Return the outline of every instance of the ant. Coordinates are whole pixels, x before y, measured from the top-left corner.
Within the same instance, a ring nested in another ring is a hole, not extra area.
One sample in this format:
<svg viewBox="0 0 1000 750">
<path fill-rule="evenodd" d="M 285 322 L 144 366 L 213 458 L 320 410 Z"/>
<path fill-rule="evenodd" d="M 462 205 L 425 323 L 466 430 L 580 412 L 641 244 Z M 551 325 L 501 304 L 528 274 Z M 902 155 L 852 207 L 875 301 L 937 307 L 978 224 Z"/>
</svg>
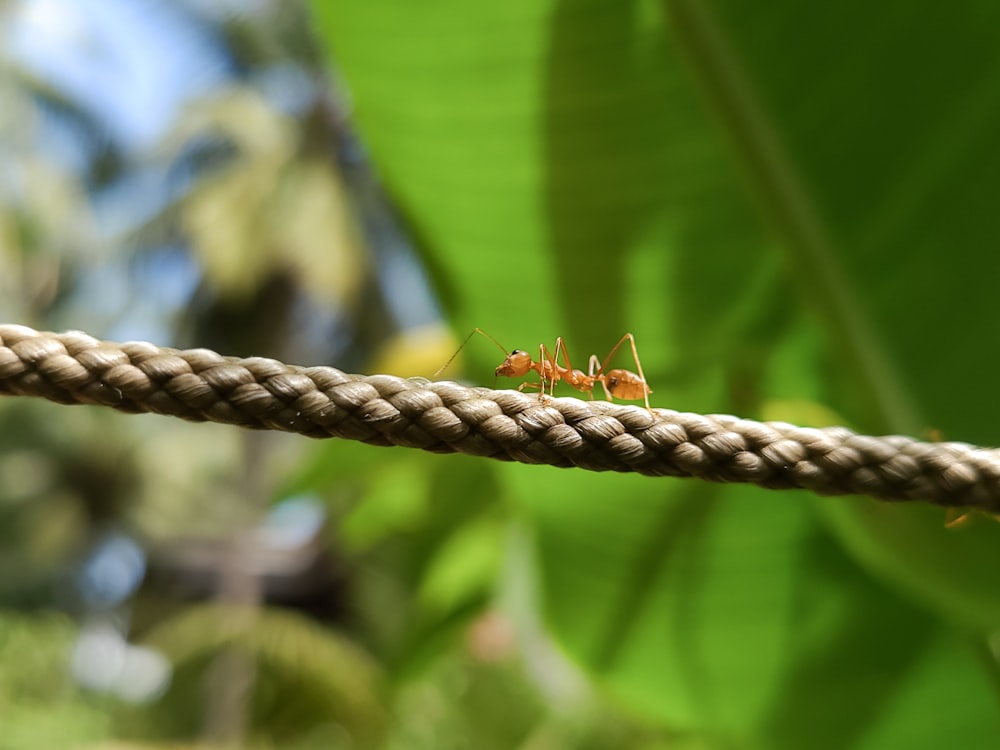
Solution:
<svg viewBox="0 0 1000 750">
<path fill-rule="evenodd" d="M 478 333 L 492 341 L 505 355 L 505 359 L 495 370 L 495 377 L 521 377 L 532 371 L 539 373 L 540 383 L 522 383 L 517 389 L 536 388 L 543 394 L 548 383 L 549 394 L 553 395 L 555 383 L 562 381 L 582 392 L 586 392 L 592 401 L 595 383 L 600 383 L 608 401 L 613 401 L 615 396 L 625 400 L 643 399 L 647 410 L 651 410 L 648 397 L 652 392 L 646 381 L 637 352 L 634 336 L 630 333 L 625 333 L 601 362 L 595 354 L 590 357 L 587 373 L 572 367 L 566 345 L 561 337 L 557 338 L 554 355 L 544 343 L 539 346 L 539 360 L 535 361 L 527 351 L 514 349 L 510 352 L 489 334 L 479 328 L 475 328 L 448 361 L 435 373 L 434 378 L 447 368 L 472 337 Z M 639 374 L 623 369 L 606 370 L 607 365 L 627 340 L 631 348 Z M 561 352 L 565 366 L 560 366 L 558 360 Z"/>
</svg>

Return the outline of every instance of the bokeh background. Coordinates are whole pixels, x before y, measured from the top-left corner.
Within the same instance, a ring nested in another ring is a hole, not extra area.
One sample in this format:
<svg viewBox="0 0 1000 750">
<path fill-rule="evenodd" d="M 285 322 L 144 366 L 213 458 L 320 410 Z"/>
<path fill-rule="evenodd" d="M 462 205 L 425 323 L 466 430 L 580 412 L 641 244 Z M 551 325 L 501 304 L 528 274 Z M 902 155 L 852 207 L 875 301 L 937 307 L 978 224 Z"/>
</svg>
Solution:
<svg viewBox="0 0 1000 750">
<path fill-rule="evenodd" d="M 992 4 L 738 2 L 734 0 L 508 0 L 502 3 L 231 0 L 5 0 L 0 3 L 0 321 L 98 335 L 408 376 L 430 376 L 477 325 L 513 349 L 566 339 L 577 365 L 633 332 L 656 406 L 998 444 L 1000 168 L 1000 10 Z M 505 748 L 996 748 L 1000 735 L 1000 525 L 981 517 L 951 531 L 937 508 L 525 466 L 267 434 L 13 399 L 0 399 L 0 747 Z M 502 353 L 476 336 L 446 374 L 489 386 Z"/>
</svg>

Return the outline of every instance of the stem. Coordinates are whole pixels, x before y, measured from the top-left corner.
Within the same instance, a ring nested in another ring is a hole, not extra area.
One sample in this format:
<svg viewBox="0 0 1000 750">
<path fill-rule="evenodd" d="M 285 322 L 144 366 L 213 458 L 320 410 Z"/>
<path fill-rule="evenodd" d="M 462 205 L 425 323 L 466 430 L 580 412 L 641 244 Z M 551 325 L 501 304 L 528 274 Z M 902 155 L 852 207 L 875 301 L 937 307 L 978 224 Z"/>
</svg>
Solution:
<svg viewBox="0 0 1000 750">
<path fill-rule="evenodd" d="M 699 80 L 701 87 L 731 140 L 755 194 L 769 220 L 783 240 L 800 280 L 815 303 L 865 390 L 866 407 L 877 428 L 914 433 L 923 425 L 908 397 L 870 321 L 842 269 L 839 254 L 829 230 L 747 74 L 708 3 L 703 0 L 664 0 L 672 29 Z"/>
</svg>

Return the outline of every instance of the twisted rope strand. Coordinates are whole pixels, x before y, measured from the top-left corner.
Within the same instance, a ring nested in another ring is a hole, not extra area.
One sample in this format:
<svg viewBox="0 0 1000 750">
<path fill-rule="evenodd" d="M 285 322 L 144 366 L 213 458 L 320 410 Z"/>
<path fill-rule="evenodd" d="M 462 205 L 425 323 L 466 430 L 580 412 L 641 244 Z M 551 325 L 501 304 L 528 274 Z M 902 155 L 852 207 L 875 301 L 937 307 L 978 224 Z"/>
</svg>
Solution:
<svg viewBox="0 0 1000 750">
<path fill-rule="evenodd" d="M 300 367 L 265 358 L 227 357 L 206 349 L 174 350 L 143 342 L 117 343 L 100 341 L 82 332 L 44 333 L 18 325 L 0 325 L 0 394 L 40 397 L 63 404 L 99 404 L 132 413 L 148 412 L 259 429 L 276 429 L 317 438 L 340 437 L 375 445 L 412 447 L 439 453 L 459 452 L 503 460 L 602 471 L 635 472 L 652 476 L 694 477 L 717 482 L 746 482 L 773 489 L 804 488 L 823 495 L 862 494 L 885 500 L 921 500 L 945 506 L 969 506 L 1000 514 L 1000 451 L 959 443 L 928 443 L 901 436 L 868 437 L 842 427 L 803 428 L 780 422 L 756 422 L 727 415 L 703 415 L 656 408 L 653 414 L 640 407 L 570 398 L 544 398 L 511 390 L 495 390 L 384 375 L 350 375 L 331 367 Z"/>
</svg>

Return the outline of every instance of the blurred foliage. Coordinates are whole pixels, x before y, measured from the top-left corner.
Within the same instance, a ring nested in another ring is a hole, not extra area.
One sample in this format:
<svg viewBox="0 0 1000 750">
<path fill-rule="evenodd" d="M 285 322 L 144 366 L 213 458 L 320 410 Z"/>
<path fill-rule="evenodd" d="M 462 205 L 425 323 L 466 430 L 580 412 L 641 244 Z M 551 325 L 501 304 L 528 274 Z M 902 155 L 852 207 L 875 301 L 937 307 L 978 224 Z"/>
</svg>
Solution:
<svg viewBox="0 0 1000 750">
<path fill-rule="evenodd" d="M 998 174 L 987 140 L 999 118 L 994 96 L 1000 61 L 985 29 L 998 19 L 983 5 L 943 17 L 929 3 L 817 7 L 781 2 L 760 10 L 729 2 L 512 2 L 472 8 L 453 2 L 371 4 L 347 1 L 313 4 L 333 57 L 350 86 L 356 119 L 385 181 L 414 227 L 458 334 L 482 325 L 507 345 L 527 348 L 565 336 L 578 361 L 633 331 L 658 404 L 816 424 L 817 414 L 872 432 L 940 430 L 949 437 L 995 443 L 993 377 L 1000 355 L 984 334 L 999 317 L 991 290 L 1000 262 L 990 248 L 997 214 L 985 208 Z M 945 738 L 985 748 L 998 733 L 996 661 L 986 644 L 997 627 L 997 528 L 987 523 L 953 534 L 935 509 L 827 500 L 757 490 L 496 466 L 502 497 L 528 519 L 537 543 L 541 605 L 550 628 L 571 657 L 629 707 L 671 731 L 696 734 L 709 747 L 935 747 Z M 465 350 L 472 379 L 486 382 L 498 356 L 490 344 L 476 341 Z M 943 705 L 962 706 L 957 714 L 942 716 Z"/>
<path fill-rule="evenodd" d="M 76 627 L 68 617 L 51 613 L 24 614 L 5 610 L 0 613 L 0 663 L 4 664 L 0 677 L 0 714 L 3 718 L 4 746 L 11 748 L 69 747 L 106 736 L 109 719 L 99 702 L 82 699 L 66 669 L 66 658 L 76 634 Z"/>
<path fill-rule="evenodd" d="M 989 748 L 998 734 L 998 526 L 982 522 L 949 532 L 938 509 L 628 476 L 608 476 L 242 432 L 6 399 L 0 406 L 0 746 L 190 747 L 591 748 Z M 987 334 L 996 320 L 993 188 L 1000 56 L 990 36 L 998 12 L 986 5 L 944 10 L 926 3 L 753 6 L 733 2 L 518 0 L 495 4 L 334 1 L 223 19 L 215 28 L 241 71 L 289 59 L 320 87 L 323 50 L 382 183 L 413 236 L 457 337 L 480 325 L 512 349 L 565 338 L 578 365 L 633 331 L 656 405 L 767 418 L 996 443 L 992 374 L 1000 363 Z M 372 211 L 373 180 L 361 180 L 344 140 L 343 118 L 324 91 L 295 116 L 274 106 L 246 74 L 185 109 L 154 150 L 135 159 L 183 178 L 176 198 L 112 238 L 97 232 L 85 176 L 41 155 L 30 137 L 41 99 L 63 98 L 3 60 L 0 153 L 20 177 L 0 184 L 0 313 L 30 325 L 85 328 L 101 336 L 194 267 L 192 290 L 155 309 L 178 342 L 412 375 L 430 373 L 454 351 L 437 331 L 388 312 L 420 291 L 388 285 L 391 211 Z M 69 675 L 68 654 L 80 648 L 77 625 L 54 610 L 110 618 L 127 638 L 170 658 L 171 682 L 143 703 L 83 687 Z M 76 587 L 91 549 L 114 528 L 143 541 L 150 568 L 141 592 L 113 612 L 96 612 Z M 267 502 L 316 498 L 329 519 L 299 557 L 266 547 Z M 448 373 L 489 385 L 500 352 L 477 336 Z M 107 183 L 130 159 L 118 152 L 90 167 Z M 121 303 L 112 291 L 124 266 L 129 292 Z"/>
<path fill-rule="evenodd" d="M 277 111 L 271 103 L 243 85 L 187 110 L 173 136 L 177 149 L 206 134 L 223 135 L 228 146 L 236 153 L 231 164 L 200 182 L 184 199 L 181 209 L 183 226 L 199 256 L 206 283 L 223 295 L 240 298 L 250 295 L 273 270 L 292 270 L 306 291 L 318 298 L 336 299 L 349 308 L 362 283 L 365 259 L 355 215 L 346 196 L 328 142 L 310 143 L 309 132 L 298 119 Z M 243 221 L 230 221 L 233 215 L 244 216 Z"/>
<path fill-rule="evenodd" d="M 380 695 L 378 670 L 369 657 L 339 636 L 300 617 L 278 611 L 237 610 L 217 607 L 189 607 L 182 615 L 165 622 L 148 634 L 144 641 L 169 657 L 175 668 L 174 680 L 163 700 L 167 706 L 152 719 L 159 719 L 160 726 L 151 723 L 149 713 L 140 714 L 136 730 L 152 737 L 176 735 L 179 739 L 197 732 L 203 693 L 202 679 L 213 655 L 223 650 L 253 666 L 245 673 L 253 694 L 251 736 L 259 734 L 277 743 L 294 742 L 304 735 L 318 741 L 328 732 L 333 746 L 374 747 L 385 727 L 384 702 Z M 191 726 L 184 725 L 184 716 L 196 722 Z"/>
</svg>

